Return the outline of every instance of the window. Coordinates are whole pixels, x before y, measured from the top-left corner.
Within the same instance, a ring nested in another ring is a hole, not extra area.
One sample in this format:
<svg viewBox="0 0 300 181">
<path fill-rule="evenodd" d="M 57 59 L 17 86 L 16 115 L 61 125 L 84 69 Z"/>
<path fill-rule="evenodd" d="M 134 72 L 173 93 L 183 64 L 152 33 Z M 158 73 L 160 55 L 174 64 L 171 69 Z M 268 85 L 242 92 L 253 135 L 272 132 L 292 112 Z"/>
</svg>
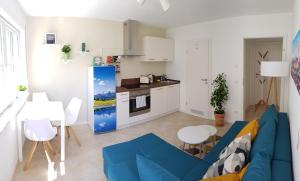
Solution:
<svg viewBox="0 0 300 181">
<path fill-rule="evenodd" d="M 27 84 L 23 80 L 27 80 L 26 71 L 26 64 L 25 59 L 22 59 L 21 57 L 20 31 L 14 27 L 6 21 L 0 16 L 0 113 L 15 99 L 16 95 L 16 86 L 19 84 Z"/>
</svg>

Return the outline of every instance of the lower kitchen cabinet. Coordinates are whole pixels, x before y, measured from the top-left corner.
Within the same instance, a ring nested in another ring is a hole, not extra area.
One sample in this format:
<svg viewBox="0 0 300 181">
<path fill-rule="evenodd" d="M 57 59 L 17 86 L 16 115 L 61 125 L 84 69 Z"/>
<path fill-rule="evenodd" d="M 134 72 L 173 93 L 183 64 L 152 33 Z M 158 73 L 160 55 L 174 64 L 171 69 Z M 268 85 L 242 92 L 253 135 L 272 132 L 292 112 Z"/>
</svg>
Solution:
<svg viewBox="0 0 300 181">
<path fill-rule="evenodd" d="M 180 106 L 180 86 L 179 84 L 175 84 L 175 85 L 166 86 L 162 87 L 154 88 L 151 89 L 151 115 L 154 116 L 162 115 L 163 114 L 178 110 Z"/>
<path fill-rule="evenodd" d="M 180 84 L 174 84 L 176 85 L 171 85 L 166 87 L 166 100 L 167 98 L 166 105 L 167 103 L 166 108 L 167 109 L 166 112 L 170 112 L 175 110 L 179 110 L 180 106 Z"/>
<path fill-rule="evenodd" d="M 116 112 L 117 116 L 117 129 L 120 129 L 121 127 L 130 123 L 129 114 L 129 92 L 123 92 L 121 93 L 117 93 L 117 97 L 116 95 L 117 101 L 117 108 Z"/>
<path fill-rule="evenodd" d="M 156 88 L 152 88 L 151 91 L 151 116 L 157 116 L 162 114 L 166 112 L 166 87 L 160 87 Z"/>
<path fill-rule="evenodd" d="M 180 104 L 180 84 L 174 84 L 176 85 L 162 86 L 164 87 L 151 88 L 150 90 L 151 98 L 150 96 L 151 104 L 150 102 L 151 109 L 150 113 L 146 113 L 138 116 L 130 117 L 130 107 L 129 92 L 127 92 L 117 93 L 117 112 L 116 110 L 117 118 L 117 129 L 119 129 L 127 127 L 131 125 L 137 124 L 146 120 L 150 120 L 166 114 L 169 113 L 179 110 Z"/>
</svg>

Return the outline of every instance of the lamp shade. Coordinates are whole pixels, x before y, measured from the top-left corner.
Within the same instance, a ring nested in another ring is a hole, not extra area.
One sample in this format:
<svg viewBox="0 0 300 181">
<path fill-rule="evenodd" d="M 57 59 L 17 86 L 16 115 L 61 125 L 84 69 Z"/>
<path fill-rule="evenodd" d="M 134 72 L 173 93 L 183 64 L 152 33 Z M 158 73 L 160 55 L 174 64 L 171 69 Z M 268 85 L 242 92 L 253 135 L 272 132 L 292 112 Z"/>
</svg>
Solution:
<svg viewBox="0 0 300 181">
<path fill-rule="evenodd" d="M 262 76 L 275 77 L 285 77 L 289 75 L 289 64 L 288 62 L 280 61 L 262 61 L 261 64 L 261 74 Z"/>
</svg>

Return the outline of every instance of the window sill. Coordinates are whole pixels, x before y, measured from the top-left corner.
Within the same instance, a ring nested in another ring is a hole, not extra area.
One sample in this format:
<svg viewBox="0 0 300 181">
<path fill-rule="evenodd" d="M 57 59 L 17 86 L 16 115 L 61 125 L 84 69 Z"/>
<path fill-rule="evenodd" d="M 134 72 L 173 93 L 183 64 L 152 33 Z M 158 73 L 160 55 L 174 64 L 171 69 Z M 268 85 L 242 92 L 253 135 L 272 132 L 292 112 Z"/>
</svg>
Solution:
<svg viewBox="0 0 300 181">
<path fill-rule="evenodd" d="M 18 92 L 17 97 L 6 109 L 0 116 L 0 134 L 3 131 L 6 126 L 8 122 L 13 121 L 14 121 L 19 111 L 20 111 L 24 104 L 26 102 L 29 95 L 29 93 L 27 92 Z"/>
</svg>

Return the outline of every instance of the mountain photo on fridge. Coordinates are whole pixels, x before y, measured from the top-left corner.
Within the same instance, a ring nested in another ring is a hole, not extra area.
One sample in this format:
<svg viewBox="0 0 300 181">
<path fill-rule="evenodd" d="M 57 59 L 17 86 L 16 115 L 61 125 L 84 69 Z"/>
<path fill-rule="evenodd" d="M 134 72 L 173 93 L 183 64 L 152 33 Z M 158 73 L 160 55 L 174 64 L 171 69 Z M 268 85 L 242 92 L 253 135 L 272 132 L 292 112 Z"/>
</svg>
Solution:
<svg viewBox="0 0 300 181">
<path fill-rule="evenodd" d="M 116 90 L 115 71 L 115 67 L 111 66 L 107 66 L 105 67 L 94 67 L 94 133 L 102 133 L 116 130 Z"/>
</svg>

